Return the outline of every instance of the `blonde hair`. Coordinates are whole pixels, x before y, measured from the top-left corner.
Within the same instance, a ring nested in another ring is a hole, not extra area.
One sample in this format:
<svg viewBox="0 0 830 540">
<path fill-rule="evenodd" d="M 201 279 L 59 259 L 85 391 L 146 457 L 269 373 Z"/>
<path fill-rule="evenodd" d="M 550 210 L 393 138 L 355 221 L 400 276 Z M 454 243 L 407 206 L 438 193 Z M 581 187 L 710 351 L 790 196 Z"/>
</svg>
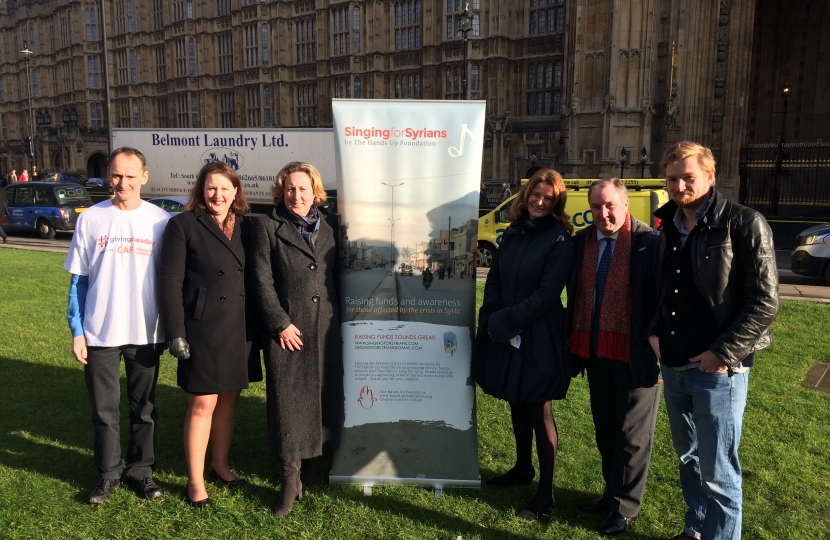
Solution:
<svg viewBox="0 0 830 540">
<path fill-rule="evenodd" d="M 553 197 L 554 199 L 549 211 L 550 215 L 556 217 L 562 226 L 571 234 L 574 228 L 570 221 L 570 217 L 565 211 L 566 200 L 567 198 L 566 188 L 560 174 L 552 169 L 545 168 L 538 171 L 530 178 L 528 182 L 521 187 L 510 209 L 510 217 L 511 221 L 515 221 L 521 218 L 527 211 L 527 202 L 531 192 L 538 184 L 542 183 L 553 187 Z"/>
<path fill-rule="evenodd" d="M 272 189 L 272 195 L 274 200 L 274 204 L 278 205 L 283 202 L 284 190 L 284 180 L 291 174 L 297 172 L 303 172 L 307 174 L 311 180 L 313 195 L 314 193 L 314 204 L 319 206 L 326 201 L 327 197 L 319 171 L 312 164 L 305 162 L 290 162 L 279 171 L 275 184 Z"/>
<path fill-rule="evenodd" d="M 710 174 L 714 177 L 716 173 L 716 162 L 711 150 L 697 143 L 690 141 L 681 141 L 670 146 L 665 150 L 660 163 L 661 172 L 665 175 L 667 166 L 691 157 L 697 157 L 699 166 L 704 173 Z"/>
</svg>

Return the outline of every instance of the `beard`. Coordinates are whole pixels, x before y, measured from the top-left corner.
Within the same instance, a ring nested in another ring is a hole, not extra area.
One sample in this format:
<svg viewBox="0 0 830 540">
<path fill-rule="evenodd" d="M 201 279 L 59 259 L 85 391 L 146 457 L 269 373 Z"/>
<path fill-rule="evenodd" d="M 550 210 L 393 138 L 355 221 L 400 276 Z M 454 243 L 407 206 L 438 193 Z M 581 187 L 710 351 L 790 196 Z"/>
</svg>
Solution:
<svg viewBox="0 0 830 540">
<path fill-rule="evenodd" d="M 711 188 L 703 194 L 696 198 L 693 192 L 689 191 L 678 192 L 672 195 L 672 200 L 681 208 L 696 208 L 702 205 L 709 197 L 711 190 Z"/>
</svg>

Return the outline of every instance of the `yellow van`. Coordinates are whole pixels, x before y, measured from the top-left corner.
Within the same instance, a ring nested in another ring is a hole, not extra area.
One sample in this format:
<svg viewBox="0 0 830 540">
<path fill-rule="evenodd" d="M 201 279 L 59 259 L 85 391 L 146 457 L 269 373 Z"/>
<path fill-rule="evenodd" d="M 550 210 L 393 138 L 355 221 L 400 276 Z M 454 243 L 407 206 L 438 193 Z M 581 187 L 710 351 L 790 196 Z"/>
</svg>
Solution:
<svg viewBox="0 0 830 540">
<path fill-rule="evenodd" d="M 658 224 L 652 213 L 668 201 L 668 195 L 665 189 L 665 179 L 623 179 L 629 190 L 629 211 L 634 217 L 654 227 Z M 493 210 L 478 219 L 477 265 L 481 267 L 489 267 L 504 232 L 510 222 L 509 215 L 510 207 L 516 194 L 500 204 Z M 568 189 L 566 212 L 570 215 L 575 231 L 590 226 L 592 222 L 592 216 L 587 198 L 588 188 L 597 179 L 565 179 L 564 183 Z M 528 180 L 521 180 L 523 184 Z"/>
</svg>

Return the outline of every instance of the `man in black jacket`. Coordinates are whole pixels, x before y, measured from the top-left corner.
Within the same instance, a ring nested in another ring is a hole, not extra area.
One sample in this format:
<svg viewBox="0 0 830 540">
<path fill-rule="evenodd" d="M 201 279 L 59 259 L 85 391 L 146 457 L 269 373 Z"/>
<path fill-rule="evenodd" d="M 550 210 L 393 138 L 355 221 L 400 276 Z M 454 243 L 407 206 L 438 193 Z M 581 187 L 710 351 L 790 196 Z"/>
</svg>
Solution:
<svg viewBox="0 0 830 540">
<path fill-rule="evenodd" d="M 568 286 L 570 353 L 587 371 L 596 442 L 602 461 L 602 473 L 605 486 L 601 498 L 580 503 L 579 509 L 589 512 L 609 511 L 598 530 L 603 535 L 623 534 L 636 519 L 641 505 L 647 478 L 660 394 L 658 361 L 647 344 L 646 329 L 656 307 L 655 283 L 659 236 L 652 228 L 630 215 L 627 190 L 620 180 L 612 178 L 594 182 L 587 193 L 594 224 L 579 232 L 575 237 L 576 256 Z"/>
<path fill-rule="evenodd" d="M 715 162 L 711 150 L 688 140 L 668 147 L 661 162 L 671 200 L 654 214 L 662 220 L 658 284 L 658 313 L 649 330 L 649 339 L 656 355 L 661 358 L 665 401 L 674 447 L 680 459 L 680 482 L 686 504 L 685 529 L 675 539 L 696 538 L 730 540 L 741 538 L 742 504 L 741 473 L 738 452 L 750 370 L 754 362 L 754 352 L 770 344 L 769 329 L 778 311 L 777 276 L 771 230 L 761 214 L 727 199 L 715 189 Z"/>
</svg>

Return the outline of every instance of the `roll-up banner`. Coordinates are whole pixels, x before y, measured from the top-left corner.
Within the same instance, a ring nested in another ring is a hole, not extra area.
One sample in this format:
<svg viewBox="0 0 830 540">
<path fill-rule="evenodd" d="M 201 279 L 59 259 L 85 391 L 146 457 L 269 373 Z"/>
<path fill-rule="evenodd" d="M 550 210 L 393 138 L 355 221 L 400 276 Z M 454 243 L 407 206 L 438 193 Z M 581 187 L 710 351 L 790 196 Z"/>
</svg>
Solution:
<svg viewBox="0 0 830 540">
<path fill-rule="evenodd" d="M 475 259 L 485 108 L 484 101 L 362 100 L 333 100 L 335 151 L 338 170 L 338 206 L 346 233 L 341 282 L 341 315 L 344 367 L 345 421 L 340 448 L 335 455 L 330 482 L 365 486 L 397 484 L 435 487 L 479 487 L 475 401 L 470 365 L 475 315 Z"/>
</svg>

